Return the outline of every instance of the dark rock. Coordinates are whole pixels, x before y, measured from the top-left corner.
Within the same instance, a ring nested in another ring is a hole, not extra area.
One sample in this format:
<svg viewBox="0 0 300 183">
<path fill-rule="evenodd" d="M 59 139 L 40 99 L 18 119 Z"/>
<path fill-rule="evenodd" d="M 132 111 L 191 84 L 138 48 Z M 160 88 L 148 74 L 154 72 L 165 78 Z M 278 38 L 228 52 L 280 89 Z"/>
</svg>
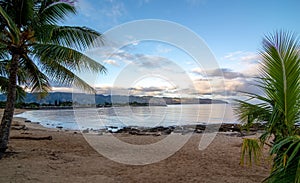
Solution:
<svg viewBox="0 0 300 183">
<path fill-rule="evenodd" d="M 83 129 L 82 133 L 89 133 L 89 129 L 88 128 L 84 130 Z"/>
<path fill-rule="evenodd" d="M 195 131 L 198 130 L 196 131 L 200 130 L 202 131 L 205 130 L 206 126 L 207 125 L 200 124 L 198 125 L 196 125 L 195 130 Z"/>
<path fill-rule="evenodd" d="M 203 133 L 203 130 L 199 129 L 195 129 L 194 132 L 195 133 Z"/>
</svg>

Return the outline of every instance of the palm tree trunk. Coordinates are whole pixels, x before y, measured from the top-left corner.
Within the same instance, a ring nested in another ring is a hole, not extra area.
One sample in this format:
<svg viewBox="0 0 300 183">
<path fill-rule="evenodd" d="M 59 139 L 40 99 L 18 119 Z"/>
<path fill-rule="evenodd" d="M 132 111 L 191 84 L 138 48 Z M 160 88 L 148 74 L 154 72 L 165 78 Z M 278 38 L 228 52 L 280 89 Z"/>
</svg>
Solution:
<svg viewBox="0 0 300 183">
<path fill-rule="evenodd" d="M 5 151 L 6 151 L 9 139 L 11 125 L 13 117 L 15 104 L 16 98 L 17 75 L 18 65 L 18 60 L 19 62 L 20 55 L 17 54 L 13 54 L 9 71 L 9 81 L 7 97 L 6 106 L 3 115 L 0 127 L 0 159 L 2 158 Z"/>
</svg>

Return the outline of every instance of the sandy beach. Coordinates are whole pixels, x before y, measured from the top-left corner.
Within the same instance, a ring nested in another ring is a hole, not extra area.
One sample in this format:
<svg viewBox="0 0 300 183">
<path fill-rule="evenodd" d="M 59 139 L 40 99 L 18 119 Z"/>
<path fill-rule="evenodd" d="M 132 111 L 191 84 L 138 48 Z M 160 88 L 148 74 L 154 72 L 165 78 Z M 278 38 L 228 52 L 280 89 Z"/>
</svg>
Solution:
<svg viewBox="0 0 300 183">
<path fill-rule="evenodd" d="M 131 165 L 121 164 L 108 159 L 100 154 L 91 147 L 84 138 L 82 134 L 78 132 L 44 128 L 36 124 L 24 123 L 24 119 L 18 118 L 14 118 L 14 125 L 20 126 L 25 124 L 28 130 L 19 130 L 15 129 L 11 131 L 11 137 L 8 152 L 0 162 L 1 169 L 0 174 L 0 182 L 202 182 L 213 183 L 217 182 L 248 183 L 260 182 L 268 176 L 270 169 L 268 164 L 263 162 L 261 166 L 244 167 L 239 165 L 242 138 L 219 133 L 209 147 L 202 151 L 198 150 L 198 145 L 202 134 L 194 134 L 184 146 L 172 156 L 159 162 L 147 165 Z M 138 136 L 126 134 L 116 134 L 120 140 L 134 144 L 151 143 L 158 141 L 165 136 Z M 43 140 L 13 139 L 20 136 L 39 137 L 52 136 L 52 140 Z"/>
</svg>

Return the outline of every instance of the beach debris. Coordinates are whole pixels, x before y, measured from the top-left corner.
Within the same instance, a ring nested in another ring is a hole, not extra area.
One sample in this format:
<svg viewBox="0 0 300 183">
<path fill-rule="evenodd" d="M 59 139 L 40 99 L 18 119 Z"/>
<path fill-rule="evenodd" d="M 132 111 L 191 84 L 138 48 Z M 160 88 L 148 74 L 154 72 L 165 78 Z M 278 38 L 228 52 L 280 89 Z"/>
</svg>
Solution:
<svg viewBox="0 0 300 183">
<path fill-rule="evenodd" d="M 82 130 L 82 133 L 89 133 L 89 128 L 88 128 L 84 130 Z"/>
<path fill-rule="evenodd" d="M 40 137 L 32 136 L 13 136 L 9 138 L 12 139 L 18 139 L 33 140 L 52 140 L 52 136 L 44 136 Z"/>
<path fill-rule="evenodd" d="M 56 128 L 61 129 L 63 129 L 63 126 L 56 126 Z"/>
<path fill-rule="evenodd" d="M 23 122 L 27 123 L 31 123 L 31 120 L 26 120 Z"/>
<path fill-rule="evenodd" d="M 11 129 L 14 130 L 28 130 L 28 128 L 24 125 L 20 125 L 22 126 L 12 126 Z"/>
</svg>

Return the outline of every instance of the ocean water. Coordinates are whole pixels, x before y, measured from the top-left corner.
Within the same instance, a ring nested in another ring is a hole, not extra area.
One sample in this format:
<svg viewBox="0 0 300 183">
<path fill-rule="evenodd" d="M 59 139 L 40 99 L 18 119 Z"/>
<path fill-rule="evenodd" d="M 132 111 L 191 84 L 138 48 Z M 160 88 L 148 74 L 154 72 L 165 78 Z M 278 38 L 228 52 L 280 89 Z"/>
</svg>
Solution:
<svg viewBox="0 0 300 183">
<path fill-rule="evenodd" d="M 238 123 L 233 113 L 231 105 L 227 104 L 203 104 L 199 105 L 168 105 L 167 107 L 159 106 L 135 107 L 123 107 L 101 108 L 77 108 L 65 110 L 36 110 L 28 111 L 16 116 L 25 118 L 34 122 L 38 122 L 43 126 L 51 128 L 62 127 L 65 129 L 77 130 L 88 129 L 101 129 L 109 127 L 114 127 L 121 128 L 127 126 L 153 127 L 158 126 L 191 125 L 213 123 Z"/>
</svg>

